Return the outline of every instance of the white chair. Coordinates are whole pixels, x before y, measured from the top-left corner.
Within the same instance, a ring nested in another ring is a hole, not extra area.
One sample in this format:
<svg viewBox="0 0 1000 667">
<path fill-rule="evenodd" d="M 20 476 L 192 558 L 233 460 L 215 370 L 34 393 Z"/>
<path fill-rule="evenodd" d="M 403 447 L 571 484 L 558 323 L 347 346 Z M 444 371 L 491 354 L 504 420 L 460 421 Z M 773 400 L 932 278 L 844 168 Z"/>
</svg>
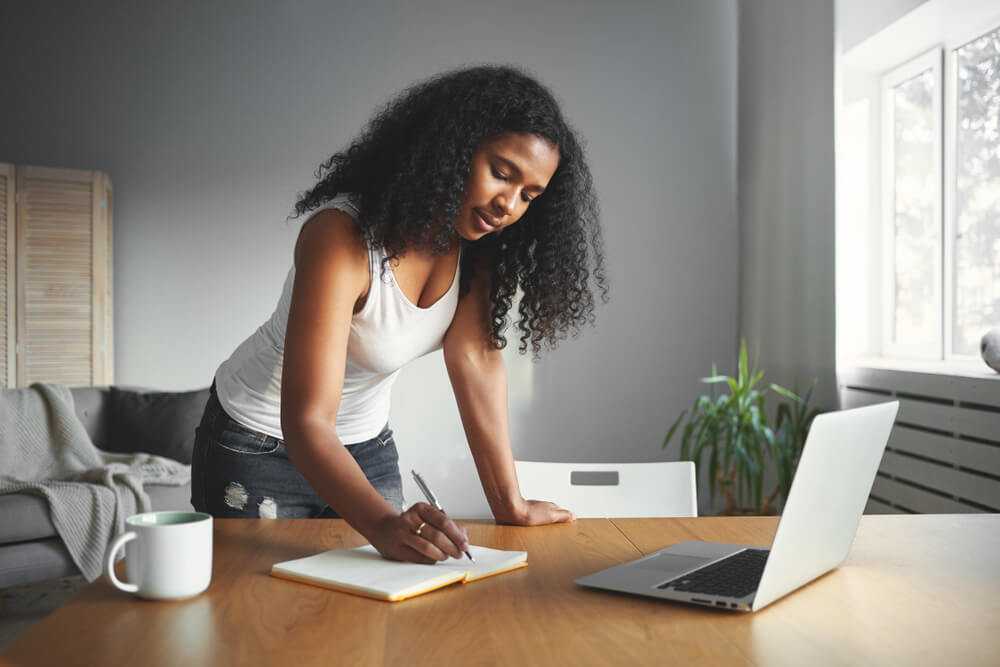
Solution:
<svg viewBox="0 0 1000 667">
<path fill-rule="evenodd" d="M 574 512 L 579 518 L 634 517 L 697 517 L 697 505 L 694 463 L 689 461 L 669 462 L 602 464 L 588 463 L 562 463 L 514 461 L 522 495 L 528 499 L 548 500 Z"/>
</svg>

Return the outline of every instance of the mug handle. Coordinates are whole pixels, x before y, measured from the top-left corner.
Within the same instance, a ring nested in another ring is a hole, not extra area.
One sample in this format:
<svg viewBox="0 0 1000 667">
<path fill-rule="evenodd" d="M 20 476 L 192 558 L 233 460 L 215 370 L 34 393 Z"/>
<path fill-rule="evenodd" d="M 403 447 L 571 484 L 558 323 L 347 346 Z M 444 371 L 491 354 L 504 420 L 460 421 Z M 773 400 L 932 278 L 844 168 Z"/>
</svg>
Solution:
<svg viewBox="0 0 1000 667">
<path fill-rule="evenodd" d="M 118 537 L 112 544 L 107 554 L 104 571 L 107 578 L 116 588 L 127 593 L 136 593 L 139 587 L 135 584 L 124 582 L 118 579 L 114 571 L 115 557 L 118 551 L 128 542 L 136 538 L 138 534 L 130 531 Z"/>
</svg>

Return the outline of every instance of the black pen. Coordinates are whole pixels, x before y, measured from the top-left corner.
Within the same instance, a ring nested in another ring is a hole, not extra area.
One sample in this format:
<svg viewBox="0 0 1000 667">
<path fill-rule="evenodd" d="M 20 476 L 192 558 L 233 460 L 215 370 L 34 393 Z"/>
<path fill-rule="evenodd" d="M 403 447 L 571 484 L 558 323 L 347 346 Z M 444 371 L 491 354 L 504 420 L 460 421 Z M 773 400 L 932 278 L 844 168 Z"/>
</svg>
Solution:
<svg viewBox="0 0 1000 667">
<path fill-rule="evenodd" d="M 443 513 L 445 513 L 443 508 L 417 471 L 411 469 L 411 472 L 416 483 L 430 504 Z M 474 563 L 476 562 L 468 550 L 463 551 L 467 557 Z"/>
</svg>

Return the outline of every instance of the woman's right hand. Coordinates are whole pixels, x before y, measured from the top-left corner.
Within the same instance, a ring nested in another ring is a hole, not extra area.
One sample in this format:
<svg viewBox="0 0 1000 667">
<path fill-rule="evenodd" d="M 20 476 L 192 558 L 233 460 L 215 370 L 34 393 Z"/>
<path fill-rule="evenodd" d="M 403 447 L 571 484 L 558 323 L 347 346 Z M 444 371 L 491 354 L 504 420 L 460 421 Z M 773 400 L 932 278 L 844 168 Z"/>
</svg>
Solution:
<svg viewBox="0 0 1000 667">
<path fill-rule="evenodd" d="M 466 531 L 441 511 L 424 502 L 418 502 L 401 514 L 386 516 L 376 524 L 374 538 L 371 542 L 383 557 L 394 560 L 431 564 L 451 557 L 464 558 L 464 552 L 469 546 Z"/>
</svg>

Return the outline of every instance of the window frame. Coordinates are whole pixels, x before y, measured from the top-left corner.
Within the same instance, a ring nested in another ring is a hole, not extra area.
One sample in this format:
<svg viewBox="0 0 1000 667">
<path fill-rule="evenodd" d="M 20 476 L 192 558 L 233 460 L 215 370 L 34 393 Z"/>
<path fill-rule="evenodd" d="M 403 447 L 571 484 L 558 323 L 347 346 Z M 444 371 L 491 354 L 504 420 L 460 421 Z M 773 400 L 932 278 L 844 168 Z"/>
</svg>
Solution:
<svg viewBox="0 0 1000 667">
<path fill-rule="evenodd" d="M 943 295 L 945 290 L 943 196 L 945 190 L 944 173 L 944 48 L 938 46 L 883 73 L 879 79 L 881 115 L 880 128 L 880 210 L 881 246 L 879 274 L 881 296 L 880 319 L 881 356 L 896 359 L 942 359 L 945 322 Z M 934 129 L 935 142 L 933 153 L 935 190 L 933 208 L 938 233 L 932 270 L 935 276 L 933 300 L 936 306 L 935 329 L 937 333 L 934 341 L 926 344 L 903 344 L 893 340 L 895 309 L 895 247 L 894 90 L 896 86 L 928 70 L 932 71 L 935 88 L 933 97 Z"/>
<path fill-rule="evenodd" d="M 945 113 L 944 156 L 944 179 L 942 191 L 945 197 L 945 205 L 943 221 L 943 273 L 942 277 L 943 303 L 942 359 L 946 361 L 960 361 L 977 360 L 979 356 L 954 353 L 954 338 L 953 331 L 957 282 L 955 275 L 955 237 L 957 222 L 957 206 L 958 192 L 957 169 L 958 115 L 958 87 L 957 82 L 958 50 L 987 34 L 1000 30 L 1000 16 L 986 23 L 949 37 L 942 46 L 945 57 L 944 84 Z"/>
</svg>

